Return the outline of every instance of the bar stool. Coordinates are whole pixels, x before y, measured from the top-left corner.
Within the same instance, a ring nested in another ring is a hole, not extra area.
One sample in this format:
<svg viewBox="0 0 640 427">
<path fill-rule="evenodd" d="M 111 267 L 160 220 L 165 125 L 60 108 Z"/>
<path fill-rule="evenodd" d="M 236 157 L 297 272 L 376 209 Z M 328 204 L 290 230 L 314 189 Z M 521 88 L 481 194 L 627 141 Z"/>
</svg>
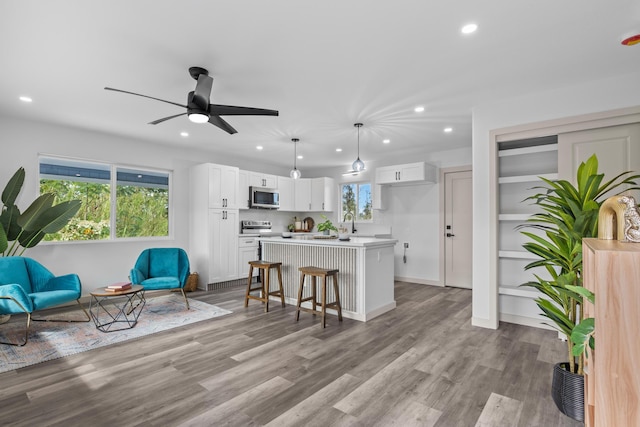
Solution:
<svg viewBox="0 0 640 427">
<path fill-rule="evenodd" d="M 268 312 L 269 298 L 270 295 L 279 296 L 283 307 L 285 307 L 284 293 L 282 283 L 281 262 L 273 262 L 258 260 L 256 261 L 250 261 L 248 264 L 250 265 L 248 279 L 248 283 L 245 297 L 244 306 L 248 308 L 248 303 L 249 299 L 254 299 L 263 302 L 265 305 L 265 312 Z M 270 289 L 270 270 L 274 268 L 277 270 L 277 274 L 279 283 L 279 290 L 271 292 Z M 260 286 L 252 288 L 253 271 L 255 267 L 259 269 L 261 282 Z M 261 290 L 260 296 L 250 295 L 251 291 Z"/>
<path fill-rule="evenodd" d="M 336 269 L 327 269 L 311 266 L 299 267 L 300 275 L 300 283 L 298 293 L 296 312 L 296 322 L 299 318 L 300 310 L 322 315 L 322 327 L 326 328 L 326 307 L 333 308 L 337 310 L 339 322 L 343 320 L 338 288 L 337 273 L 340 271 Z M 332 277 L 333 286 L 335 295 L 335 301 L 331 303 L 327 303 L 326 299 L 327 289 L 327 276 Z M 311 276 L 312 280 L 312 296 L 302 299 L 305 276 Z M 321 300 L 317 302 L 316 293 L 316 286 L 318 277 L 322 278 L 322 293 Z M 312 308 L 301 307 L 301 303 L 310 300 L 312 303 Z M 321 305 L 321 311 L 317 311 L 317 305 Z"/>
</svg>

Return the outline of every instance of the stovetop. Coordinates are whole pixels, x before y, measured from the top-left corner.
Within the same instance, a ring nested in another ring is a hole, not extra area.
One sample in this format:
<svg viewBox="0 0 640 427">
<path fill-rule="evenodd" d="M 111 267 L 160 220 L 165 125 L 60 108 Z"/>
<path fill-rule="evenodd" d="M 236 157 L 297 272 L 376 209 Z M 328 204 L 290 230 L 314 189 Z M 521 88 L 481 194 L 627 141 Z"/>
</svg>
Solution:
<svg viewBox="0 0 640 427">
<path fill-rule="evenodd" d="M 241 234 L 258 234 L 271 233 L 272 225 L 271 221 L 251 220 L 241 220 Z"/>
</svg>

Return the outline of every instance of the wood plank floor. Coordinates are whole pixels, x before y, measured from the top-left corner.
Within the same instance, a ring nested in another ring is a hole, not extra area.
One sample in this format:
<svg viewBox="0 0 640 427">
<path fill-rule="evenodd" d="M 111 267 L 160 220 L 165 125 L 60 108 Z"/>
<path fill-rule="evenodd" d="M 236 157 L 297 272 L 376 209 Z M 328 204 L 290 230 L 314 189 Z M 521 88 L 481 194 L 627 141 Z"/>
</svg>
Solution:
<svg viewBox="0 0 640 427">
<path fill-rule="evenodd" d="M 340 325 L 335 316 L 328 317 L 326 330 L 321 329 L 318 317 L 304 312 L 296 324 L 293 307 L 275 305 L 265 314 L 260 303 L 252 300 L 248 308 L 243 307 L 243 288 L 239 287 L 210 292 L 195 292 L 189 296 L 232 310 L 234 314 L 10 372 L 0 374 L 0 425 L 23 426 L 264 426 L 581 426 L 560 413 L 549 396 L 552 367 L 566 348 L 554 332 L 504 323 L 497 331 L 471 327 L 471 291 L 396 282 L 397 309 L 366 323 L 345 319 Z"/>
</svg>

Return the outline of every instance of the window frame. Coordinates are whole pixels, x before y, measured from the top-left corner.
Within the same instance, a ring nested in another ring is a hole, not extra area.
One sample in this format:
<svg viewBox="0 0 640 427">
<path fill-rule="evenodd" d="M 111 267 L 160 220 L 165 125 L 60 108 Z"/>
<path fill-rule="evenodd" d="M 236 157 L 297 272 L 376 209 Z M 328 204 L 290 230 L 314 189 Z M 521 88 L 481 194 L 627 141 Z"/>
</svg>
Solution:
<svg viewBox="0 0 640 427">
<path fill-rule="evenodd" d="M 49 159 L 107 166 L 110 172 L 109 184 L 110 186 L 110 216 L 109 220 L 110 230 L 108 238 L 92 240 L 61 240 L 47 241 L 43 240 L 40 244 L 48 245 L 53 244 L 72 244 L 130 242 L 157 241 L 172 240 L 174 239 L 175 210 L 173 200 L 173 170 L 128 164 L 95 160 L 50 154 L 43 153 L 39 153 L 37 159 L 37 178 L 35 183 L 37 196 L 41 194 L 40 182 L 42 178 L 40 171 L 40 165 L 43 159 Z M 117 220 L 116 215 L 117 209 L 116 198 L 118 182 L 117 177 L 118 169 L 124 169 L 150 173 L 151 174 L 166 174 L 168 178 L 167 186 L 168 196 L 168 205 L 167 212 L 168 218 L 167 231 L 167 235 L 161 236 L 117 237 L 116 222 Z"/>
<path fill-rule="evenodd" d="M 340 222 L 344 222 L 343 199 L 343 187 L 349 185 L 355 185 L 356 187 L 355 196 L 356 194 L 356 207 L 359 203 L 359 191 L 361 185 L 369 185 L 369 190 L 371 198 L 371 219 L 360 219 L 357 211 L 356 216 L 354 220 L 355 223 L 372 223 L 374 220 L 373 197 L 373 183 L 369 181 L 359 181 L 357 182 L 343 182 L 339 184 L 339 216 Z"/>
</svg>

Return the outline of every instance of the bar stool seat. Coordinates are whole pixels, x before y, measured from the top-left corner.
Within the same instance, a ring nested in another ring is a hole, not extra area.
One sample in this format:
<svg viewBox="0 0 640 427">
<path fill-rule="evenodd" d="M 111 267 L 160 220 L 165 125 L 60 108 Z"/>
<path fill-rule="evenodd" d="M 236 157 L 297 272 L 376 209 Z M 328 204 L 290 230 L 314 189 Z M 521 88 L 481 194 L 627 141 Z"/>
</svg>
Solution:
<svg viewBox="0 0 640 427">
<path fill-rule="evenodd" d="M 284 294 L 282 282 L 281 262 L 272 262 L 260 260 L 255 261 L 250 261 L 248 264 L 250 265 L 248 277 L 248 281 L 244 304 L 247 308 L 249 299 L 254 299 L 263 302 L 265 305 L 265 312 L 268 312 L 269 302 L 269 298 L 271 295 L 280 297 L 283 308 L 285 305 Z M 279 285 L 279 290 L 274 291 L 270 291 L 270 273 L 271 269 L 276 269 Z M 260 286 L 252 288 L 253 270 L 255 268 L 259 269 L 260 277 Z M 261 291 L 259 296 L 250 294 L 253 291 Z"/>
<path fill-rule="evenodd" d="M 338 269 L 326 269 L 313 266 L 299 267 L 300 275 L 300 280 L 296 310 L 296 321 L 299 321 L 299 315 L 301 310 L 315 314 L 322 314 L 322 327 L 326 328 L 326 308 L 332 308 L 337 310 L 339 322 L 343 320 L 339 294 L 337 275 L 339 271 Z M 335 297 L 335 301 L 327 304 L 327 276 L 332 278 Z M 302 298 L 305 276 L 311 276 L 312 284 L 311 296 L 306 298 Z M 318 302 L 316 292 L 317 278 L 322 278 L 321 300 Z M 307 301 L 311 301 L 312 308 L 301 307 L 301 303 Z M 316 309 L 319 304 L 321 308 L 320 312 Z"/>
</svg>

